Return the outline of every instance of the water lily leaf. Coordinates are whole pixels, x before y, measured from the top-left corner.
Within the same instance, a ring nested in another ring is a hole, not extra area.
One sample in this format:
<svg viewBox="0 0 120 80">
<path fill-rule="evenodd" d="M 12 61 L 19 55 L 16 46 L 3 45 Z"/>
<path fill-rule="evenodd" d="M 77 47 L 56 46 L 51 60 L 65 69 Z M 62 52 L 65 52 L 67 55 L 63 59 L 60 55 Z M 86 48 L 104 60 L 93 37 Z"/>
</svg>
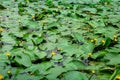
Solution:
<svg viewBox="0 0 120 80">
<path fill-rule="evenodd" d="M 64 68 L 60 67 L 54 67 L 56 68 L 52 68 L 48 71 L 49 75 L 47 75 L 47 79 L 52 80 L 56 80 L 58 76 L 62 73 L 66 71 Z"/>
<path fill-rule="evenodd" d="M 108 54 L 103 58 L 109 60 L 107 64 L 113 65 L 120 64 L 120 60 L 119 62 L 120 58 L 120 55 L 118 54 L 114 54 L 110 53 Z"/>
<path fill-rule="evenodd" d="M 27 25 L 31 28 L 38 28 L 39 26 L 40 25 L 36 22 L 30 21 L 25 25 Z"/>
<path fill-rule="evenodd" d="M 37 64 L 30 67 L 24 70 L 26 72 L 30 72 L 28 71 L 35 72 L 37 70 L 38 70 L 40 74 L 48 74 L 47 69 L 51 67 L 53 64 L 50 62 L 42 62 L 41 64 Z"/>
<path fill-rule="evenodd" d="M 44 52 L 35 52 L 35 55 L 41 59 L 45 57 L 47 54 Z"/>
<path fill-rule="evenodd" d="M 73 35 L 74 39 L 80 42 L 85 42 L 84 37 L 80 34 L 75 32 L 74 34 L 73 32 Z"/>
<path fill-rule="evenodd" d="M 25 75 L 22 74 L 18 75 L 17 74 L 16 78 L 13 79 L 20 80 L 22 79 L 27 80 L 38 80 L 43 78 L 40 76 L 39 77 L 37 76 L 32 75 L 32 76 L 28 74 L 23 74 Z"/>
<path fill-rule="evenodd" d="M 73 79 L 78 80 L 88 80 L 85 74 L 82 73 L 77 71 L 72 71 L 65 73 L 63 78 L 60 80 L 69 80 L 67 79 L 71 80 L 75 80 Z"/>
<path fill-rule="evenodd" d="M 19 55 L 15 57 L 15 61 L 19 64 L 24 66 L 27 67 L 31 66 L 32 64 L 30 57 L 27 55 L 22 53 L 20 54 Z"/>
<path fill-rule="evenodd" d="M 61 56 L 63 55 L 58 54 L 55 55 L 51 58 L 57 60 L 64 58 Z"/>
</svg>

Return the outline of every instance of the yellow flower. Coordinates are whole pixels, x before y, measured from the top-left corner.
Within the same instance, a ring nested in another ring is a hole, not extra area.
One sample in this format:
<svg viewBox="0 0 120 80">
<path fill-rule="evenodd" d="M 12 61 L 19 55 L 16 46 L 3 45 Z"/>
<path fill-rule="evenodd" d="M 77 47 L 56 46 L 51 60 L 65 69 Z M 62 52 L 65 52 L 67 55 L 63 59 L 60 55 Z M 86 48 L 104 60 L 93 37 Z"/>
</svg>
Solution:
<svg viewBox="0 0 120 80">
<path fill-rule="evenodd" d="M 104 45 L 106 41 L 104 40 L 101 41 L 103 44 Z"/>
<path fill-rule="evenodd" d="M 33 15 L 32 18 L 33 19 L 36 17 Z"/>
<path fill-rule="evenodd" d="M 117 37 L 116 35 L 113 36 L 115 40 Z"/>
<path fill-rule="evenodd" d="M 93 43 L 98 41 L 97 40 L 96 38 L 95 38 L 89 41 Z"/>
<path fill-rule="evenodd" d="M 114 41 L 117 41 L 117 39 L 114 39 Z"/>
<path fill-rule="evenodd" d="M 33 75 L 35 74 L 31 72 L 28 74 Z"/>
<path fill-rule="evenodd" d="M 95 41 L 93 39 L 89 41 L 93 43 Z"/>
<path fill-rule="evenodd" d="M 61 48 L 57 48 L 58 51 L 59 49 L 59 51 L 63 49 Z"/>
<path fill-rule="evenodd" d="M 114 37 L 114 41 L 117 41 L 117 37 L 118 38 L 115 34 L 113 37 Z"/>
<path fill-rule="evenodd" d="M 91 57 L 92 55 L 92 53 L 88 53 L 88 56 Z"/>
<path fill-rule="evenodd" d="M 11 71 L 9 70 L 6 72 L 9 74 L 11 74 Z"/>
<path fill-rule="evenodd" d="M 90 71 L 93 73 L 91 74 L 95 74 L 95 70 Z"/>
<path fill-rule="evenodd" d="M 70 7 L 67 7 L 67 9 L 70 9 Z"/>
<path fill-rule="evenodd" d="M 3 79 L 3 75 L 1 73 L 0 75 L 0 80 L 2 80 Z"/>
<path fill-rule="evenodd" d="M 6 56 L 9 57 L 11 56 L 10 52 L 6 52 Z"/>
<path fill-rule="evenodd" d="M 94 41 L 97 42 L 97 38 L 94 38 Z"/>
<path fill-rule="evenodd" d="M 3 30 L 4 29 L 0 28 L 0 32 L 3 32 Z"/>
<path fill-rule="evenodd" d="M 54 10 L 57 12 L 59 12 L 59 9 Z"/>
<path fill-rule="evenodd" d="M 120 75 L 117 75 L 116 78 L 118 80 L 120 80 Z"/>
<path fill-rule="evenodd" d="M 53 56 L 57 53 L 53 51 L 51 53 Z"/>
</svg>

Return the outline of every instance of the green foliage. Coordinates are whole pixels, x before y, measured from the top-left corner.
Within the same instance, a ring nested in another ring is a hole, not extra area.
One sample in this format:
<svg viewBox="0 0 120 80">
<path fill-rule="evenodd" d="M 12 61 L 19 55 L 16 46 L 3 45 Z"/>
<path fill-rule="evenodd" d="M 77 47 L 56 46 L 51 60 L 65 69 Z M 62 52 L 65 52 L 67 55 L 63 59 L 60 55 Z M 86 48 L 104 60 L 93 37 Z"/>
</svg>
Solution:
<svg viewBox="0 0 120 80">
<path fill-rule="evenodd" d="M 71 80 L 75 80 L 73 79 L 80 80 L 89 80 L 87 78 L 83 73 L 75 71 L 72 71 L 68 72 L 62 75 L 66 76 L 62 79 L 60 80 L 69 80 L 67 79 Z"/>
<path fill-rule="evenodd" d="M 120 78 L 120 33 L 120 4 L 120 0 L 0 0 L 0 80 L 115 80 Z"/>
</svg>

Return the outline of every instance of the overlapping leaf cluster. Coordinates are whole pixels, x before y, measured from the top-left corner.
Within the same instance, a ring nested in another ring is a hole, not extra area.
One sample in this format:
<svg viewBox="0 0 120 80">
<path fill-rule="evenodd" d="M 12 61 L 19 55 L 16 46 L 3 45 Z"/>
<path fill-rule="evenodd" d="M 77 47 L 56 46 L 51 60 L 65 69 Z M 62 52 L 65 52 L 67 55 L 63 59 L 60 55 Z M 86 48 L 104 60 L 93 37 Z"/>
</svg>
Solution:
<svg viewBox="0 0 120 80">
<path fill-rule="evenodd" d="M 120 1 L 118 0 L 61 0 L 1 0 L 0 3 L 0 79 L 7 80 L 116 80 L 116 79 L 120 80 L 120 40 Z"/>
</svg>

